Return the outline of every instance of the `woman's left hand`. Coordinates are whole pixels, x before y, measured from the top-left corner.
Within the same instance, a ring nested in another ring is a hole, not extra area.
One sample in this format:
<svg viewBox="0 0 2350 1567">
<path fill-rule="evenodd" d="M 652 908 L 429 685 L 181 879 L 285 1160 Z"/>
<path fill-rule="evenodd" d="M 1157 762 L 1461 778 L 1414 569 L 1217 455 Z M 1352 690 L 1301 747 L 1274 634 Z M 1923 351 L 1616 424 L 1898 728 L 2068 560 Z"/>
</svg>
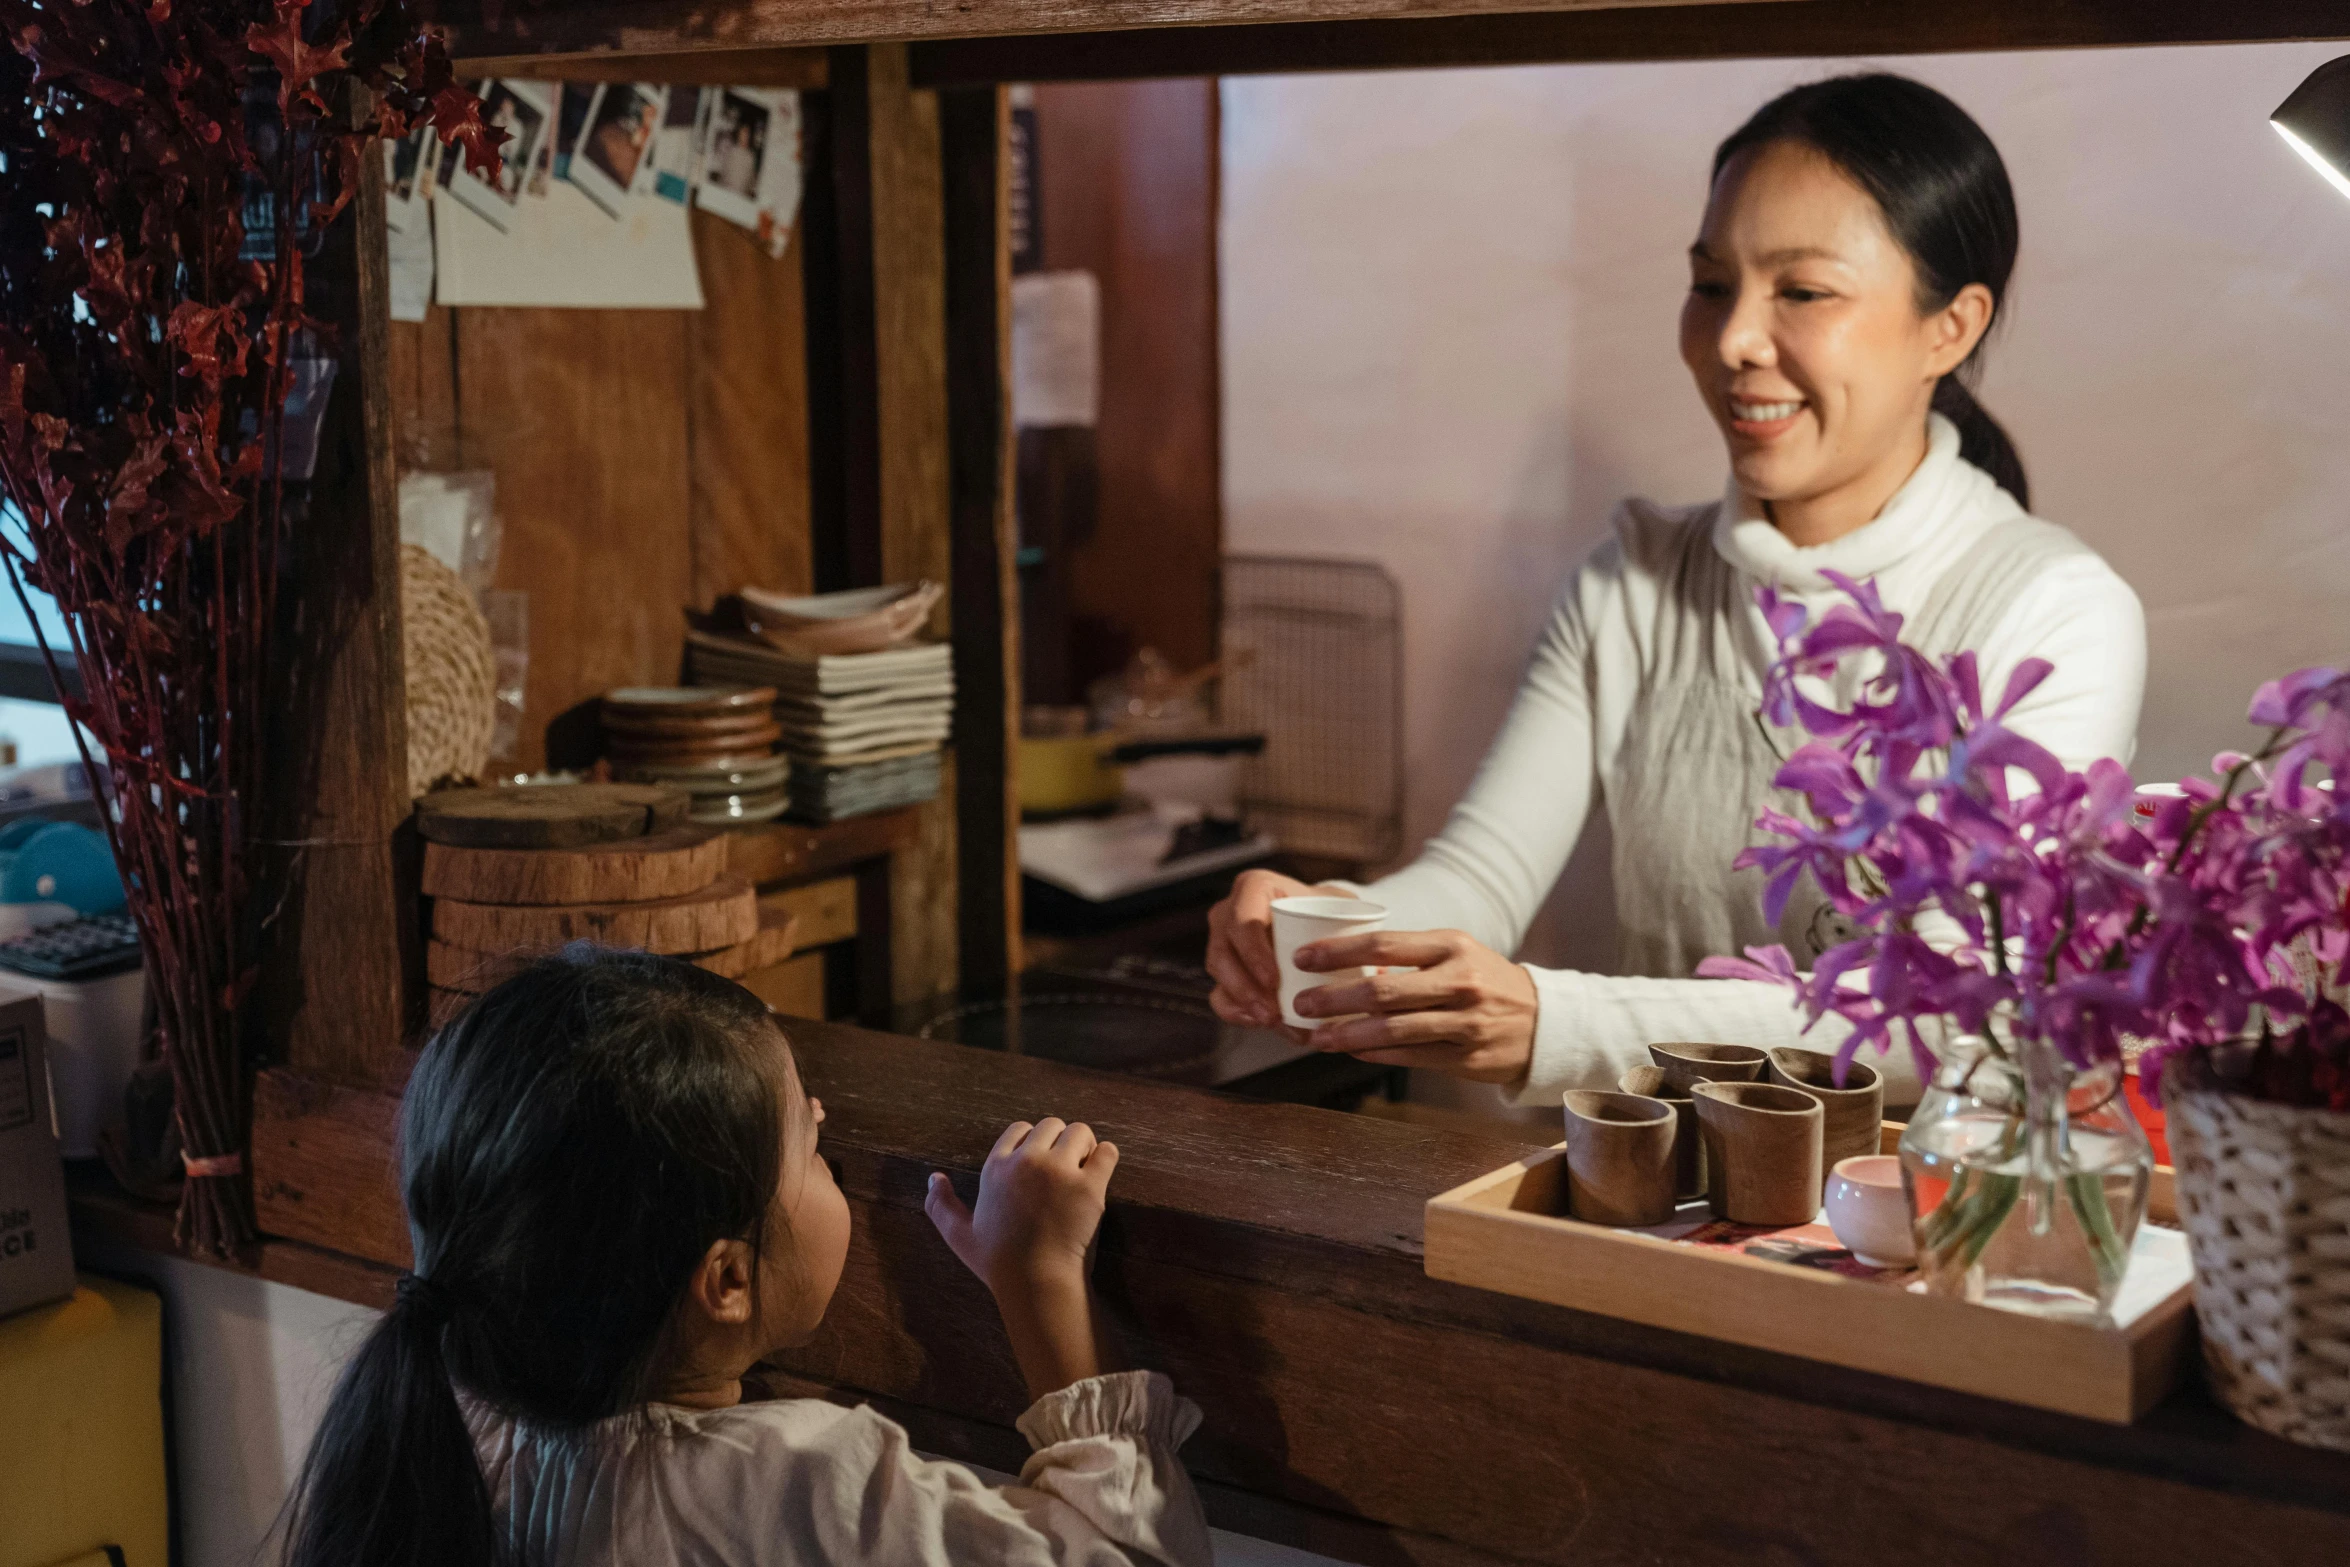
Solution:
<svg viewBox="0 0 2350 1567">
<path fill-rule="evenodd" d="M 1386 932 L 1322 940 L 1301 947 L 1295 957 L 1300 970 L 1322 972 L 1365 966 L 1390 968 L 1385 974 L 1336 982 L 1304 992 L 1295 1003 L 1300 1015 L 1349 1020 L 1324 1024 L 1307 1036 L 1315 1049 L 1349 1053 L 1376 1064 L 1429 1068 L 1476 1081 L 1511 1083 L 1525 1078 L 1531 1058 L 1538 1007 L 1537 992 L 1529 972 L 1460 931 Z"/>
</svg>

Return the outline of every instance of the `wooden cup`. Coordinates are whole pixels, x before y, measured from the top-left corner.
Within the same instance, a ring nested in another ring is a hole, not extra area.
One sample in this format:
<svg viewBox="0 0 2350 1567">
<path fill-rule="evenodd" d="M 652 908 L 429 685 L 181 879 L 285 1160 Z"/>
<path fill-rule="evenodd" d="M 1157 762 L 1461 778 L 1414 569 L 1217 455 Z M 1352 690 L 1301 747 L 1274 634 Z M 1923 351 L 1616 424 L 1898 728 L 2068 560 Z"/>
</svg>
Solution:
<svg viewBox="0 0 2350 1567">
<path fill-rule="evenodd" d="M 1652 1044 L 1648 1047 L 1653 1062 L 1664 1071 L 1667 1084 L 1675 1093 L 1689 1094 L 1694 1084 L 1703 1081 L 1758 1081 L 1768 1061 L 1765 1051 L 1752 1046 L 1690 1043 Z"/>
<path fill-rule="evenodd" d="M 1678 1120 L 1668 1103 L 1633 1094 L 1595 1090 L 1573 1090 L 1563 1093 L 1569 1215 L 1602 1226 L 1634 1226 L 1661 1223 L 1672 1216 L 1675 1206 L 1675 1137 Z"/>
<path fill-rule="evenodd" d="M 1856 1059 L 1847 1065 L 1843 1087 L 1836 1086 L 1833 1055 L 1792 1046 L 1770 1049 L 1765 1081 L 1804 1091 L 1821 1102 L 1824 1116 L 1822 1164 L 1823 1177 L 1844 1159 L 1878 1154 L 1884 1113 L 1884 1088 L 1881 1073 Z"/>
<path fill-rule="evenodd" d="M 1708 1204 L 1717 1216 L 1739 1224 L 1784 1227 L 1810 1222 L 1820 1214 L 1823 1190 L 1821 1159 L 1824 1113 L 1820 1102 L 1804 1090 L 1766 1083 L 1707 1081 L 1692 1087 L 1706 1153 Z"/>
<path fill-rule="evenodd" d="M 1685 1091 L 1676 1091 L 1667 1084 L 1665 1070 L 1654 1065 L 1631 1069 L 1619 1078 L 1619 1091 L 1664 1102 L 1675 1110 L 1675 1194 L 1679 1199 L 1704 1195 L 1705 1173 L 1703 1147 L 1694 1102 Z"/>
</svg>

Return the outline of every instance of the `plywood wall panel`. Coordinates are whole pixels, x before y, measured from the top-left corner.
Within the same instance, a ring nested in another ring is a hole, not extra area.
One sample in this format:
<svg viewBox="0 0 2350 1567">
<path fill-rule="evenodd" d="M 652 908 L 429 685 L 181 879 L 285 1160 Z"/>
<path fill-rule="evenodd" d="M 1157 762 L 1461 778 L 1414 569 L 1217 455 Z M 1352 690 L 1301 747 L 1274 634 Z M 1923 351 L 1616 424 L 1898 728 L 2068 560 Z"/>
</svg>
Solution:
<svg viewBox="0 0 2350 1567">
<path fill-rule="evenodd" d="M 674 682 L 682 656 L 685 607 L 692 593 L 688 388 L 690 330 L 686 312 L 480 309 L 463 310 L 454 353 L 464 465 L 494 469 L 503 535 L 497 586 L 529 592 L 531 658 L 519 768 L 583 765 L 596 753 L 595 698 L 615 685 Z"/>
<path fill-rule="evenodd" d="M 798 231 L 783 258 L 775 258 L 745 229 L 697 210 L 693 215 L 693 234 L 708 308 L 690 318 L 690 534 L 693 552 L 693 603 L 699 609 L 749 583 L 792 593 L 812 592 L 809 521 L 809 432 L 806 401 L 805 324 Z"/>
</svg>

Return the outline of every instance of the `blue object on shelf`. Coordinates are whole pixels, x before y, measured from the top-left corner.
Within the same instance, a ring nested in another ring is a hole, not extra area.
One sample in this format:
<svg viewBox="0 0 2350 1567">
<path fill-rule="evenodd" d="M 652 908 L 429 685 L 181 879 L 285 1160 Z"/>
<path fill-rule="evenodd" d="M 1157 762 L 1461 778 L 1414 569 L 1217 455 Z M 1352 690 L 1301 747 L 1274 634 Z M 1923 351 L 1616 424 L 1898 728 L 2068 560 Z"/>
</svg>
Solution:
<svg viewBox="0 0 2350 1567">
<path fill-rule="evenodd" d="M 121 912 L 126 906 L 126 896 L 111 850 L 104 836 L 89 827 L 69 822 L 20 820 L 0 829 L 0 903 L 49 902 L 62 903 L 84 916 Z"/>
</svg>

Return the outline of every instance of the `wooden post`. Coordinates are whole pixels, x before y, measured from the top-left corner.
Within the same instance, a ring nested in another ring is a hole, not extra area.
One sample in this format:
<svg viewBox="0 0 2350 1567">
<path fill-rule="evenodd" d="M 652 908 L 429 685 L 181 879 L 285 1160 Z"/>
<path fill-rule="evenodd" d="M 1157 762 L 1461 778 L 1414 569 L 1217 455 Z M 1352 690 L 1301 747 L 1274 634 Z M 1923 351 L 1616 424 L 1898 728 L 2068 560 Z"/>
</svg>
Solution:
<svg viewBox="0 0 2350 1567">
<path fill-rule="evenodd" d="M 820 590 L 927 577 L 951 585 L 944 230 L 939 109 L 936 94 L 911 90 L 903 44 L 833 49 L 813 186 L 806 249 L 814 574 Z M 891 876 L 890 997 L 898 1005 L 953 991 L 960 985 L 956 845 L 957 757 L 948 754 L 940 798 L 924 810 L 918 840 L 894 857 Z M 934 617 L 933 633 L 951 633 L 959 608 L 951 594 Z M 861 995 L 878 993 L 860 980 Z"/>
<path fill-rule="evenodd" d="M 340 361 L 320 458 L 280 595 L 286 619 L 279 646 L 281 700 L 273 714 L 272 785 L 278 792 L 273 837 L 256 890 L 270 918 L 259 1014 L 268 1040 L 297 1071 L 355 1082 L 397 1081 L 412 978 L 422 973 L 413 875 L 401 875 L 398 842 L 409 813 L 397 506 L 388 355 L 389 294 L 381 158 L 359 158 L 360 188 L 311 269 L 313 308 L 340 332 Z"/>
<path fill-rule="evenodd" d="M 946 343 L 952 503 L 952 559 L 957 691 L 958 831 L 962 981 L 966 991 L 1002 990 L 1019 970 L 1020 900 L 1016 747 L 1021 700 L 1011 418 L 1008 393 L 1009 301 L 1007 95 L 991 86 L 939 94 L 945 190 Z"/>
</svg>

